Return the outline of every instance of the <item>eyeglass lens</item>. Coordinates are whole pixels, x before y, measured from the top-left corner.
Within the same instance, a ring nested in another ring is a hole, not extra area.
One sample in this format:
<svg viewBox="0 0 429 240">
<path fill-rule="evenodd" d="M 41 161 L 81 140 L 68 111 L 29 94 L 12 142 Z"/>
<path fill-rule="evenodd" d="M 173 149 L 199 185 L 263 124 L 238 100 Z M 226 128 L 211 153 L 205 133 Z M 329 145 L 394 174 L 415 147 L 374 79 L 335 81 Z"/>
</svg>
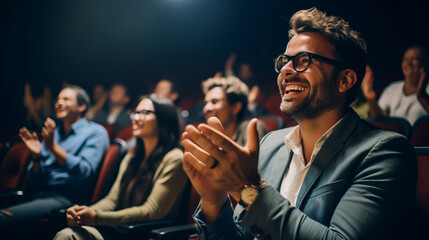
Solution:
<svg viewBox="0 0 429 240">
<path fill-rule="evenodd" d="M 289 61 L 293 61 L 293 66 L 295 71 L 300 72 L 305 71 L 310 63 L 310 56 L 307 52 L 303 52 L 301 53 L 300 53 L 295 56 L 288 56 L 283 54 L 278 57 L 275 63 L 275 69 L 279 74 L 282 68 L 282 67 L 286 65 Z"/>
<path fill-rule="evenodd" d="M 137 120 L 141 119 L 145 117 L 151 113 L 153 113 L 153 111 L 149 110 L 140 110 L 142 111 L 134 112 L 130 113 L 130 118 L 132 119 L 136 119 L 137 117 Z"/>
</svg>

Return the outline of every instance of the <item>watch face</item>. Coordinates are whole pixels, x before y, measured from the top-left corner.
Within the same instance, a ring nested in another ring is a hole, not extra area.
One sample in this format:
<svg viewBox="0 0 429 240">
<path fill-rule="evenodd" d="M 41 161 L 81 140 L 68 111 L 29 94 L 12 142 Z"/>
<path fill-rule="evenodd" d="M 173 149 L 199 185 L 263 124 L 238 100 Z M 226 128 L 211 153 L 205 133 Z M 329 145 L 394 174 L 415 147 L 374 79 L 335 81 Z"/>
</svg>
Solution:
<svg viewBox="0 0 429 240">
<path fill-rule="evenodd" d="M 259 194 L 259 192 L 255 187 L 251 186 L 243 189 L 241 193 L 241 200 L 245 203 L 249 205 L 252 204 Z"/>
</svg>

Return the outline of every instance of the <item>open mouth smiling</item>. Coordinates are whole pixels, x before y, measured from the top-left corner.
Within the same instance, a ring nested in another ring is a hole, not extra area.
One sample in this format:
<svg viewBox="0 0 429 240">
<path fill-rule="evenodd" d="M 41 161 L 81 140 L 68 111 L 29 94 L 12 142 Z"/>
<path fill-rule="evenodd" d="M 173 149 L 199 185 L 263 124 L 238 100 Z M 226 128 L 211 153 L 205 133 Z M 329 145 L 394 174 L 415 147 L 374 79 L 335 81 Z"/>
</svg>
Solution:
<svg viewBox="0 0 429 240">
<path fill-rule="evenodd" d="M 308 89 L 308 87 L 306 87 L 299 85 L 287 85 L 289 86 L 285 86 L 284 91 L 285 94 L 288 94 L 292 92 L 302 92 Z"/>
</svg>

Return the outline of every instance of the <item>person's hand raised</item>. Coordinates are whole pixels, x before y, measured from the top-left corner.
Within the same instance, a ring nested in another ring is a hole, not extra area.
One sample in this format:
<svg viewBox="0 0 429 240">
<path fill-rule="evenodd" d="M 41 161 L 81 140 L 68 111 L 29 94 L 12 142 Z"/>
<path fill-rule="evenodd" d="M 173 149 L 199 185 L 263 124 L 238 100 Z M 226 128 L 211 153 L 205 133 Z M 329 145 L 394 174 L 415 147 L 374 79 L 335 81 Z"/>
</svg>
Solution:
<svg viewBox="0 0 429 240">
<path fill-rule="evenodd" d="M 373 88 L 374 76 L 371 68 L 367 65 L 366 70 L 366 72 L 362 81 L 361 88 L 363 93 L 365 97 L 368 101 L 375 101 L 376 99 L 376 93 Z"/>
<path fill-rule="evenodd" d="M 225 192 L 220 189 L 213 181 L 205 176 L 200 170 L 203 168 L 209 168 L 217 163 L 214 162 L 208 163 L 213 165 L 207 165 L 207 160 L 202 160 L 208 158 L 209 158 L 208 153 L 197 145 L 193 141 L 190 137 L 189 132 L 200 132 L 192 125 L 188 125 L 182 135 L 182 144 L 185 148 L 183 162 L 183 168 L 186 173 L 190 179 L 193 186 L 202 199 L 202 203 L 211 206 L 218 210 L 222 207 L 226 200 L 227 196 Z M 209 119 L 208 124 L 222 132 L 223 132 L 223 127 L 218 119 Z M 200 137 L 204 138 L 201 134 Z"/>
<path fill-rule="evenodd" d="M 48 148 L 46 149 L 52 150 L 54 143 L 54 133 L 56 126 L 56 124 L 54 120 L 50 118 L 47 118 L 44 126 L 42 129 L 42 133 L 41 134 L 46 147 Z"/>
<path fill-rule="evenodd" d="M 30 151 L 33 158 L 37 158 L 40 157 L 41 151 L 41 144 L 36 133 L 35 132 L 31 132 L 26 128 L 24 127 L 19 130 L 19 136 Z"/>
<path fill-rule="evenodd" d="M 424 67 L 421 67 L 420 70 L 420 77 L 417 89 L 417 93 L 419 97 L 426 97 L 428 95 L 426 91 L 427 85 L 429 80 L 426 74 Z"/>
</svg>

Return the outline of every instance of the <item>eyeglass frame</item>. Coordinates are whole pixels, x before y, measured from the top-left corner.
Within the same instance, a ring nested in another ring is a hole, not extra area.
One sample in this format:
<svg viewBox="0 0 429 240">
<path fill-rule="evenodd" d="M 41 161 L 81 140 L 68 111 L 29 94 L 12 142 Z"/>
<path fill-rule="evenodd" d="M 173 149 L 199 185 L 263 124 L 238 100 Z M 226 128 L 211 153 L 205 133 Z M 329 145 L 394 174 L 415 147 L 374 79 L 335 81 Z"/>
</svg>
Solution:
<svg viewBox="0 0 429 240">
<path fill-rule="evenodd" d="M 274 68 L 277 73 L 280 73 L 282 68 L 290 61 L 294 62 L 293 63 L 293 69 L 297 72 L 302 72 L 306 71 L 312 62 L 312 58 L 318 59 L 330 64 L 339 66 L 343 66 L 345 65 L 341 62 L 337 60 L 332 59 L 313 53 L 303 51 L 305 52 L 300 52 L 293 56 L 289 56 L 283 53 L 278 56 L 275 60 L 274 64 Z M 295 59 L 302 54 L 307 54 L 309 58 L 307 66 L 302 70 L 297 70 L 296 62 Z M 289 59 L 291 59 L 279 69 L 277 69 L 277 67 L 279 60 L 284 58 L 285 57 Z"/>
<path fill-rule="evenodd" d="M 150 110 L 146 109 L 145 109 L 138 111 L 134 111 L 130 113 L 129 114 L 131 120 L 135 120 L 135 116 L 137 115 L 139 116 L 138 118 L 139 120 L 142 119 L 142 115 L 143 116 L 145 117 L 151 113 L 154 113 L 155 115 L 155 111 Z"/>
</svg>

